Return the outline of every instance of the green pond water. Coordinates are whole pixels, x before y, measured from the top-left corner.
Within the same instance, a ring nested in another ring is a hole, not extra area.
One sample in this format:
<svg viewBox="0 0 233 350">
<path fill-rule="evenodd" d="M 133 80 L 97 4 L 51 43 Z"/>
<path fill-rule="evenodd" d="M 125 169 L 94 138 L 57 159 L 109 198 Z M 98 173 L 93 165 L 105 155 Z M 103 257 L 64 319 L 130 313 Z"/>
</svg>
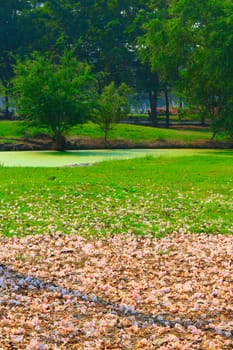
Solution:
<svg viewBox="0 0 233 350">
<path fill-rule="evenodd" d="M 28 151 L 6 152 L 0 152 L 0 166 L 6 166 L 13 167 L 11 166 L 32 167 L 52 167 L 73 166 L 78 165 L 82 166 L 108 160 L 119 159 L 127 159 L 146 156 L 150 155 L 154 157 L 166 156 L 173 157 L 198 154 L 210 152 L 217 152 L 213 150 L 204 150 L 182 149 L 133 149 L 127 150 L 91 150 L 69 151 L 65 152 L 47 151 Z"/>
</svg>

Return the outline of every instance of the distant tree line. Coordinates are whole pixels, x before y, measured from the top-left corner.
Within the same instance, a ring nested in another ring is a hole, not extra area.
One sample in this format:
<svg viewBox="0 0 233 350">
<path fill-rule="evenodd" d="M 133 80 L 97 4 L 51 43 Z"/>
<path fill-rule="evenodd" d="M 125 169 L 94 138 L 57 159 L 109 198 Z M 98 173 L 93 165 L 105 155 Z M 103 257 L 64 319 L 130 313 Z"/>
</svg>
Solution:
<svg viewBox="0 0 233 350">
<path fill-rule="evenodd" d="M 0 2 L 0 79 L 4 92 L 6 103 L 6 117 L 8 113 L 8 97 L 16 75 L 27 74 L 22 68 L 22 62 L 36 61 L 36 56 L 42 66 L 46 62 L 57 67 L 68 53 L 73 53 L 66 65 L 75 61 L 94 79 L 88 81 L 92 97 L 86 105 L 93 102 L 93 96 L 110 94 L 114 86 L 117 90 L 123 83 L 137 91 L 147 91 L 150 102 L 150 115 L 153 126 L 157 125 L 157 100 L 159 93 L 163 92 L 166 103 L 166 122 L 169 127 L 169 107 L 168 90 L 173 89 L 178 97 L 200 112 L 204 124 L 205 118 L 211 119 L 214 134 L 222 130 L 233 136 L 233 128 L 233 2 L 229 0 L 110 0 L 103 1 L 91 0 L 49 0 L 45 1 L 27 0 L 9 0 Z M 103 106 L 104 96 L 99 102 L 99 111 Z M 66 71 L 67 79 L 71 79 Z M 119 111 L 125 109 L 118 106 Z M 99 115 L 96 111 L 91 114 Z"/>
</svg>

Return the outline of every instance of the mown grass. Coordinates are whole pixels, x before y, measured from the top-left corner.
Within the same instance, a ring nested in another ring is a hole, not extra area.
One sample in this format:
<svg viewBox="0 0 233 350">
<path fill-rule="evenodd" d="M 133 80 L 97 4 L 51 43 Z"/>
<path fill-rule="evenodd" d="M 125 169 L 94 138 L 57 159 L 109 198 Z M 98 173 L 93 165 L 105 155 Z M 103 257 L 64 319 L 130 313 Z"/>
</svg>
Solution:
<svg viewBox="0 0 233 350">
<path fill-rule="evenodd" d="M 189 142 L 201 140 L 209 140 L 213 134 L 207 130 L 202 131 L 184 130 L 179 130 L 147 127 L 135 125 L 117 124 L 113 128 L 108 135 L 109 139 L 117 139 L 126 140 L 134 142 L 156 141 L 156 140 Z M 0 137 L 10 138 L 13 137 L 17 138 L 24 137 L 25 135 L 34 137 L 39 134 L 50 132 L 45 128 L 28 127 L 23 121 L 0 121 Z M 83 137 L 96 138 L 103 138 L 103 133 L 99 127 L 99 126 L 93 123 L 87 123 L 83 125 L 77 125 L 70 130 L 69 135 L 74 135 L 81 138 Z M 224 138 L 221 134 L 216 137 L 220 140 Z"/>
<path fill-rule="evenodd" d="M 186 232 L 218 234 L 233 234 L 232 212 L 233 204 L 233 151 L 217 151 L 183 157 L 162 157 L 154 158 L 150 156 L 130 160 L 102 162 L 89 167 L 67 168 L 12 168 L 0 167 L 0 233 L 8 236 L 15 235 L 42 234 L 59 232 L 80 234 L 86 236 L 94 235 L 96 237 L 109 234 L 132 233 L 139 235 L 150 235 L 158 237 L 174 232 Z"/>
<path fill-rule="evenodd" d="M 23 136 L 23 131 L 25 127 L 24 123 L 23 122 L 13 121 L 0 121 L 0 137 L 9 138 L 19 138 Z"/>
<path fill-rule="evenodd" d="M 113 128 L 109 133 L 109 139 L 118 139 L 127 140 L 135 142 L 153 141 L 158 140 L 182 141 L 189 142 L 199 140 L 209 140 L 213 134 L 209 131 L 199 131 L 183 130 L 179 130 L 160 128 L 146 127 L 137 125 L 117 124 Z M 93 123 L 86 123 L 88 124 L 74 126 L 69 134 L 74 134 L 81 137 L 90 137 L 101 138 L 103 137 L 103 133 L 97 125 Z"/>
<path fill-rule="evenodd" d="M 26 136 L 33 137 L 43 133 L 49 133 L 49 131 L 47 128 L 43 128 L 43 127 L 39 128 L 34 126 L 29 126 L 26 122 L 22 121 L 9 121 L 3 120 L 1 121 L 0 122 L 0 137 L 3 138 L 22 138 Z"/>
</svg>

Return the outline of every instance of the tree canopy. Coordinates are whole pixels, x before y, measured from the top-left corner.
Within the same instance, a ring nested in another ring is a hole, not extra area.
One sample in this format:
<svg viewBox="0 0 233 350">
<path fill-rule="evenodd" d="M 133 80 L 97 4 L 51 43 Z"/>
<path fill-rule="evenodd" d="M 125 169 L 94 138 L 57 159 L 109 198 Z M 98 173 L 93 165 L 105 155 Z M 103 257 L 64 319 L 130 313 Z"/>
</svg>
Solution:
<svg viewBox="0 0 233 350">
<path fill-rule="evenodd" d="M 54 135 L 56 144 L 55 147 L 59 150 L 64 150 L 65 146 L 65 141 L 64 134 L 72 125 L 83 122 L 87 117 L 94 99 L 95 95 L 93 79 L 88 65 L 78 61 L 72 56 L 72 52 L 65 52 L 65 54 L 59 58 L 58 62 L 54 63 L 51 58 L 41 55 L 37 53 L 32 56 L 32 59 L 27 59 L 22 62 L 18 61 L 15 67 L 14 90 L 20 111 L 25 118 L 35 123 L 49 127 Z"/>
<path fill-rule="evenodd" d="M 124 83 L 131 87 L 148 93 L 151 105 L 151 119 L 156 126 L 157 98 L 159 91 L 163 90 L 166 98 L 168 89 L 174 89 L 178 95 L 183 96 L 187 104 L 194 105 L 206 116 L 212 119 L 213 130 L 217 131 L 223 129 L 232 135 L 232 98 L 233 92 L 232 75 L 233 65 L 232 60 L 233 4 L 231 0 L 205 0 L 201 1 L 181 0 L 152 1 L 120 0 L 95 1 L 79 0 L 49 0 L 41 1 L 31 0 L 25 1 L 12 0 L 0 3 L 0 78 L 7 96 L 14 73 L 13 68 L 17 56 L 21 59 L 31 55 L 35 50 L 44 56 L 48 51 L 55 59 L 63 55 L 64 51 L 72 49 L 78 61 L 91 66 L 97 80 L 99 93 L 103 91 L 104 87 L 112 82 L 119 86 Z"/>
<path fill-rule="evenodd" d="M 159 8 L 150 15 L 151 18 L 144 24 L 144 34 L 141 38 L 142 45 L 140 52 L 144 59 L 150 63 L 152 71 L 156 72 L 164 83 L 169 83 L 178 88 L 189 104 L 194 105 L 201 110 L 202 114 L 212 119 L 212 125 L 214 132 L 221 129 L 225 129 L 231 136 L 233 132 L 233 111 L 232 106 L 233 86 L 232 82 L 233 56 L 232 45 L 233 38 L 232 34 L 233 30 L 233 3 L 229 0 L 219 1 L 205 0 L 203 1 L 179 0 L 177 1 L 170 1 L 170 5 L 165 12 L 160 10 Z"/>
<path fill-rule="evenodd" d="M 127 85 L 123 83 L 117 88 L 114 82 L 111 82 L 109 85 L 105 86 L 100 96 L 99 95 L 98 103 L 95 110 L 95 117 L 94 119 L 100 127 L 104 133 L 105 142 L 107 142 L 107 136 L 109 131 L 110 131 L 113 124 L 119 122 L 122 117 L 126 116 L 129 111 L 129 102 L 128 98 L 131 91 Z"/>
</svg>

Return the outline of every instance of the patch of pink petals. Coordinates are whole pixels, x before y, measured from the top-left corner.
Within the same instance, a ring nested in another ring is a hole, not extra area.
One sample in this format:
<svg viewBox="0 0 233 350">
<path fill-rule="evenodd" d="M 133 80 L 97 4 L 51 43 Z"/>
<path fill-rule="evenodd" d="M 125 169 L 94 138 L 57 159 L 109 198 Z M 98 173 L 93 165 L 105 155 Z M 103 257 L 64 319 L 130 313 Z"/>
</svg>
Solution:
<svg viewBox="0 0 233 350">
<path fill-rule="evenodd" d="M 56 292 L 24 287 L 13 290 L 0 275 L 0 348 L 9 350 L 12 343 L 14 348 L 43 350 L 50 349 L 202 349 L 232 349 L 232 339 L 222 336 L 221 331 L 233 331 L 233 237 L 229 235 L 220 235 L 212 236 L 205 234 L 174 234 L 161 239 L 142 238 L 132 235 L 121 235 L 95 240 L 86 239 L 80 236 L 56 234 L 58 235 L 29 236 L 24 238 L 0 238 L 0 262 L 17 272 L 47 281 L 64 288 L 96 296 L 100 299 L 133 308 L 146 315 L 155 315 L 162 314 L 167 320 L 178 321 L 173 328 L 149 324 L 142 325 L 131 315 L 122 316 L 115 314 L 106 306 L 83 300 Z M 210 326 L 220 330 L 218 334 L 204 331 L 192 325 L 195 320 L 208 321 Z M 186 328 L 181 325 L 179 320 L 189 320 L 193 323 Z"/>
</svg>

